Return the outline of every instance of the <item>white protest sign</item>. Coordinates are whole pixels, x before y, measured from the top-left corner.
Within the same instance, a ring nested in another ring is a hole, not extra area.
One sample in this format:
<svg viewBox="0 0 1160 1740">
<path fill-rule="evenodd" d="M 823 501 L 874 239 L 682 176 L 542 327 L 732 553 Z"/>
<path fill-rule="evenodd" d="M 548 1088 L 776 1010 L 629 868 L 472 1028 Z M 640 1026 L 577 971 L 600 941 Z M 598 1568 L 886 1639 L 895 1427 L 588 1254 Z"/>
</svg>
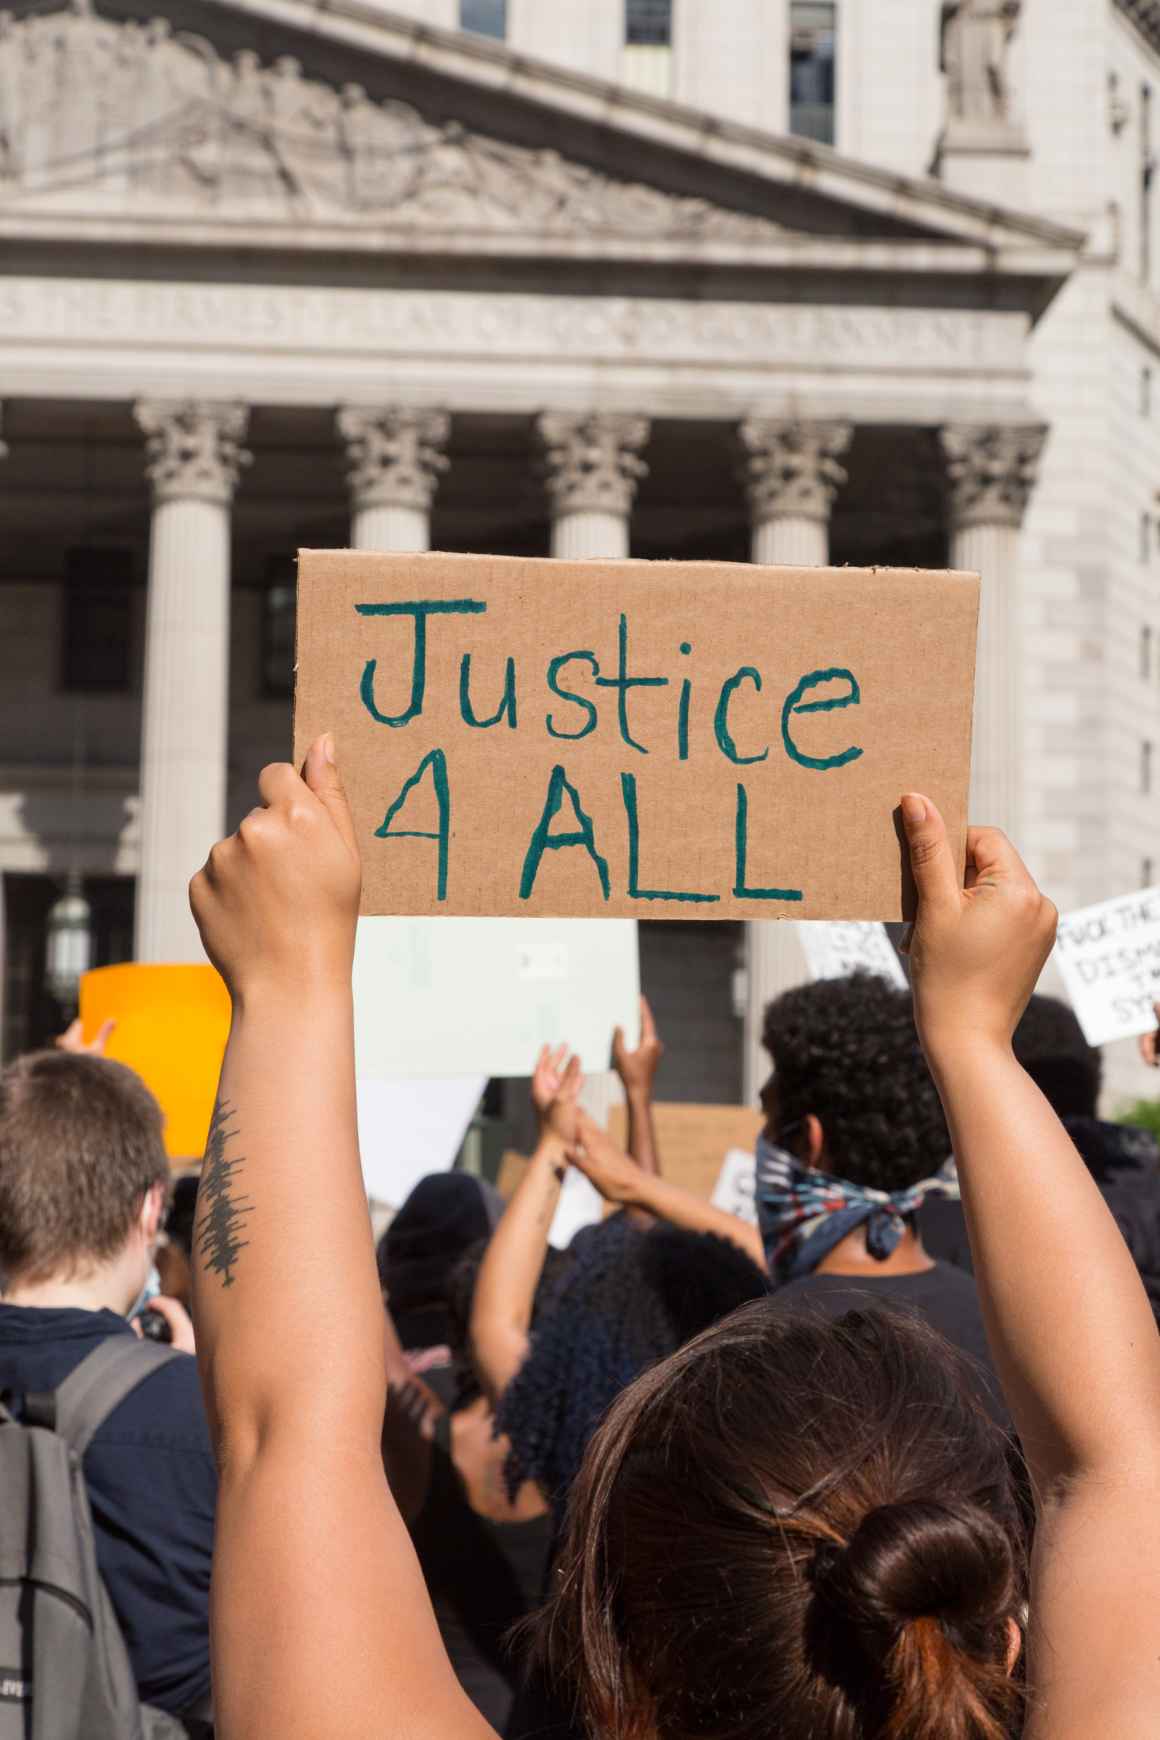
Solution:
<svg viewBox="0 0 1160 1740">
<path fill-rule="evenodd" d="M 844 977 L 861 970 L 875 974 L 901 989 L 906 989 L 907 983 L 901 964 L 884 925 L 877 922 L 801 922 L 796 927 L 811 977 L 815 980 Z"/>
<path fill-rule="evenodd" d="M 356 1082 L 360 1150 L 366 1191 L 371 1198 L 398 1208 L 423 1176 L 450 1169 L 487 1082 L 483 1076 L 422 1081 L 361 1079 Z"/>
<path fill-rule="evenodd" d="M 1153 1005 L 1160 997 L 1160 888 L 1151 888 L 1076 910 L 1060 919 L 1054 955 L 1088 1044 L 1097 1045 L 1150 1032 L 1157 1026 Z"/>
<path fill-rule="evenodd" d="M 442 917 L 364 917 L 359 921 L 354 963 L 356 1072 L 360 1078 L 392 1079 L 474 1075 L 505 1077 L 530 1075 L 540 1046 L 568 1041 L 588 1073 L 609 1069 L 612 1029 L 622 1024 L 631 1042 L 638 1030 L 639 972 L 636 922 L 624 919 L 553 919 Z"/>
<path fill-rule="evenodd" d="M 755 1197 L 756 1169 L 755 1154 L 735 1149 L 727 1152 L 711 1197 L 711 1204 L 751 1224 L 757 1224 Z"/>
<path fill-rule="evenodd" d="M 570 1166 L 565 1176 L 557 1206 L 549 1231 L 549 1241 L 554 1248 L 564 1250 L 578 1231 L 585 1226 L 598 1223 L 604 1217 L 605 1207 L 604 1199 L 579 1169 Z"/>
</svg>

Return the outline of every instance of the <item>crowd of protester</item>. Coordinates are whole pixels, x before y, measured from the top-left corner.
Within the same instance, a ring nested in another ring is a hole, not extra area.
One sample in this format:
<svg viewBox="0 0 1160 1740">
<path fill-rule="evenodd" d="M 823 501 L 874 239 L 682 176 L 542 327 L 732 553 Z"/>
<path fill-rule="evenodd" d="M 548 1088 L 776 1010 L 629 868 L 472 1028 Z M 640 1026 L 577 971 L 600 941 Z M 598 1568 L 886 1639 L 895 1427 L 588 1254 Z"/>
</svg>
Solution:
<svg viewBox="0 0 1160 1740">
<path fill-rule="evenodd" d="M 1065 1004 L 1031 993 L 1053 936 L 1054 914 L 1001 834 L 974 832 L 964 893 L 934 806 L 915 798 L 904 809 L 919 900 L 910 992 L 865 973 L 786 991 L 765 1012 L 770 1067 L 756 1157 L 756 1226 L 667 1179 L 651 1108 L 661 1041 L 646 1003 L 636 1048 L 618 1030 L 611 1050 L 628 1106 L 627 1153 L 583 1111 L 581 1067 L 565 1046 L 542 1051 L 531 1079 L 538 1140 L 509 1200 L 460 1170 L 422 1179 L 373 1249 L 358 1165 L 348 980 L 359 869 L 337 772 L 324 740 L 299 775 L 280 767 L 263 775 L 264 808 L 216 851 L 191 892 L 204 940 L 236 1003 L 203 1180 L 169 1182 L 159 1108 L 132 1072 L 79 1044 L 18 1059 L 0 1077 L 0 1449 L 74 1417 L 86 1370 L 105 1391 L 77 1445 L 98 1573 L 128 1665 L 128 1694 L 78 1679 L 76 1724 L 49 1725 L 40 1607 L 0 1602 L 0 1740 L 137 1740 L 141 1737 L 521 1740 L 1067 1740 L 1151 1731 L 1160 1721 L 1160 1668 L 1148 1634 L 1150 1595 L 1159 1594 L 1160 1354 L 1160 1154 L 1147 1134 L 1099 1119 L 1100 1063 Z M 581 1170 L 605 1200 L 605 1216 L 557 1252 L 548 1237 L 569 1167 Z M 0 1588 L 32 1586 L 30 1526 L 0 1516 Z"/>
</svg>

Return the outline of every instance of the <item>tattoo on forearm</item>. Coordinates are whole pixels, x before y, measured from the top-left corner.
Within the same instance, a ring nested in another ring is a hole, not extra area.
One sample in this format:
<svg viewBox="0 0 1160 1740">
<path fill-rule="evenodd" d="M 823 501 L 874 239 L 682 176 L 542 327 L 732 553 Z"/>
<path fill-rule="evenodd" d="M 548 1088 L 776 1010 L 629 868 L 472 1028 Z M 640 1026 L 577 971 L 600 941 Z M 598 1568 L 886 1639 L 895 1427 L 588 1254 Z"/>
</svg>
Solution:
<svg viewBox="0 0 1160 1740">
<path fill-rule="evenodd" d="M 232 1286 L 239 1253 L 249 1242 L 240 1237 L 243 1221 L 253 1210 L 248 1198 L 236 1195 L 237 1174 L 244 1161 L 244 1155 L 227 1158 L 227 1145 L 237 1137 L 237 1129 L 228 1125 L 233 1111 L 228 1101 L 219 1098 L 213 1110 L 198 1194 L 197 1244 L 206 1268 L 220 1274 L 224 1286 Z"/>
</svg>

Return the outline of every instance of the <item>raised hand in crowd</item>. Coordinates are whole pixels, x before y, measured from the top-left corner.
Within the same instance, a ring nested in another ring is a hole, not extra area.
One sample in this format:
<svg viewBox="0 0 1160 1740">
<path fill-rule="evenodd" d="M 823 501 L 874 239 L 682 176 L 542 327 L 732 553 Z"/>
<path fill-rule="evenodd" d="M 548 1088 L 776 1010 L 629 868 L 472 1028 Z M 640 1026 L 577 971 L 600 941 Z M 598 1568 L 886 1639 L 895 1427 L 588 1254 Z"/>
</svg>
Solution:
<svg viewBox="0 0 1160 1740">
<path fill-rule="evenodd" d="M 1005 836 L 996 830 L 972 829 L 967 841 L 968 883 L 964 891 L 941 817 L 931 801 L 912 794 L 901 805 L 920 906 L 909 957 L 919 1033 L 945 1107 L 957 1163 L 988 1338 L 1032 1476 L 1038 1517 L 1031 1587 L 1026 1740 L 1086 1740 L 1090 1735 L 1151 1733 L 1160 1701 L 1160 1662 L 1151 1643 L 1153 1609 L 1160 1598 L 1160 1340 L 1144 1289 L 1123 1239 L 1081 1157 L 1041 1093 L 1013 1056 L 1012 1034 L 1051 949 L 1057 918 Z"/>
<path fill-rule="evenodd" d="M 78 1015 L 62 1034 L 58 1035 L 54 1042 L 56 1048 L 70 1053 L 103 1056 L 117 1024 L 115 1019 L 109 1018 L 102 1022 L 93 1040 L 85 1041 L 83 1034 L 83 1023 Z"/>
<path fill-rule="evenodd" d="M 664 1051 L 647 998 L 640 996 L 640 1040 L 635 1048 L 629 1048 L 623 1028 L 618 1025 L 613 1032 L 612 1060 L 625 1092 L 628 1121 L 628 1152 L 648 1172 L 658 1172 L 660 1168 L 653 1109 L 654 1080 Z"/>
<path fill-rule="evenodd" d="M 487 1247 L 476 1282 L 469 1329 L 472 1360 L 482 1388 L 493 1407 L 527 1356 L 535 1297 L 548 1251 L 550 1229 L 567 1171 L 566 1148 L 577 1132 L 578 1098 L 583 1082 L 579 1058 L 562 1045 L 554 1051 L 545 1046 L 538 1057 L 532 1083 L 532 1096 L 541 1124 L 538 1144 Z"/>
<path fill-rule="evenodd" d="M 536 1112 L 541 1139 L 549 1129 L 568 1142 L 575 1133 L 575 1115 L 583 1079 L 579 1056 L 571 1053 L 566 1043 L 553 1048 L 545 1044 L 538 1054 L 531 1082 L 531 1098 Z"/>
<path fill-rule="evenodd" d="M 213 1635 L 215 1718 L 218 1740 L 386 1740 L 390 1735 L 480 1737 L 492 1734 L 458 1685 L 442 1645 L 419 1565 L 384 1473 L 380 1442 L 386 1399 L 382 1302 L 359 1156 L 355 1103 L 351 969 L 360 885 L 359 851 L 329 738 L 313 744 L 301 775 L 284 763 L 265 768 L 258 784 L 263 802 L 212 855 L 191 886 L 191 901 L 207 952 L 227 982 L 234 1010 L 199 1193 L 194 1280 L 200 1366 L 221 1469 L 214 1568 Z"/>
<path fill-rule="evenodd" d="M 691 1231 L 712 1233 L 740 1245 L 762 1268 L 766 1262 L 757 1228 L 676 1184 L 649 1171 L 624 1152 L 595 1121 L 582 1110 L 578 1114 L 576 1139 L 566 1149 L 567 1159 L 583 1173 L 606 1201 L 616 1206 L 640 1211 Z"/>
<path fill-rule="evenodd" d="M 998 1740 L 1024 1611 L 1019 1547 L 1002 1496 L 1002 1439 L 958 1385 L 951 1348 L 874 1311 L 836 1323 L 806 1322 L 757 1303 L 711 1330 L 624 1390 L 590 1447 L 573 1496 L 548 1622 L 549 1658 L 574 1685 L 594 1730 L 612 1739 L 695 1731 L 708 1708 L 742 1740 L 809 1727 L 820 1739 L 892 1727 L 923 1740 L 953 1732 Z M 455 1683 L 412 1549 L 383 1475 L 378 1441 L 385 1395 L 381 1304 L 358 1158 L 350 982 L 359 863 L 341 786 L 325 739 L 312 748 L 302 780 L 286 766 L 262 774 L 264 801 L 194 883 L 193 902 L 208 950 L 225 974 L 235 1008 L 199 1205 L 197 1291 L 200 1361 L 223 1468 L 214 1581 L 215 1692 L 220 1740 L 482 1740 L 491 1733 Z M 966 892 L 935 806 L 912 796 L 902 806 L 920 907 L 911 951 L 918 1026 L 950 1123 L 992 1349 L 1030 1462 L 1040 1516 L 1030 1590 L 1027 1740 L 1150 1733 L 1160 1698 L 1152 1614 L 1160 1594 L 1160 1339 L 1134 1265 L 1078 1153 L 1011 1051 L 1011 1033 L 1051 945 L 1055 916 L 1002 834 L 973 831 Z M 566 1145 L 549 1127 L 492 1242 L 479 1290 L 503 1307 L 505 1265 L 522 1295 L 538 1269 L 567 1162 Z M 580 1150 L 600 1143 L 579 1118 Z"/>
</svg>

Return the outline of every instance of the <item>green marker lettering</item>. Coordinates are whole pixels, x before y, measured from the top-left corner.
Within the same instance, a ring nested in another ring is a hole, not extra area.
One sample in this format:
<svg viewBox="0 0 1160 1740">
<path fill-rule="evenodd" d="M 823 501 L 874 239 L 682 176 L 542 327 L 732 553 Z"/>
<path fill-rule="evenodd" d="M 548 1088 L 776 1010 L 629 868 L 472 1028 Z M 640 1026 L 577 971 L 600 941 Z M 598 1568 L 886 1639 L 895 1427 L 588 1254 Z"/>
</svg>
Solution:
<svg viewBox="0 0 1160 1740">
<path fill-rule="evenodd" d="M 443 749 L 436 748 L 428 752 L 387 811 L 383 823 L 375 832 L 375 838 L 388 839 L 412 838 L 436 840 L 438 844 L 437 871 L 437 900 L 446 900 L 450 831 L 450 798 L 446 759 Z M 432 781 L 438 807 L 439 822 L 437 831 L 397 830 L 390 825 L 404 806 L 412 790 L 418 785 L 428 768 L 432 769 Z"/>
<path fill-rule="evenodd" d="M 711 903 L 720 900 L 718 895 L 700 892 L 640 889 L 639 884 L 639 827 L 635 776 L 623 771 L 620 776 L 622 794 L 628 829 L 629 864 L 628 873 L 628 893 L 631 898 L 649 901 L 659 900 L 689 903 Z"/>
<path fill-rule="evenodd" d="M 546 722 L 549 735 L 558 739 L 576 740 L 585 736 L 596 729 L 598 718 L 597 708 L 591 700 L 560 687 L 558 679 L 560 671 L 569 663 L 576 660 L 587 662 L 591 667 L 595 678 L 599 681 L 599 664 L 592 651 L 573 651 L 553 658 L 548 665 L 547 684 L 552 693 L 586 710 L 587 721 L 580 730 L 571 732 L 557 729 L 552 713 L 547 715 Z"/>
<path fill-rule="evenodd" d="M 524 862 L 519 889 L 520 900 L 527 900 L 532 894 L 544 851 L 580 846 L 586 850 L 596 868 L 605 902 L 610 898 L 610 880 L 607 862 L 597 851 L 592 820 L 584 811 L 576 788 L 567 780 L 563 766 L 557 763 L 553 768 L 541 817 L 532 836 Z M 565 792 L 571 801 L 578 826 L 573 832 L 553 835 L 549 831 L 552 821 L 558 815 Z"/>
<path fill-rule="evenodd" d="M 497 710 L 490 718 L 482 719 L 476 718 L 470 699 L 470 675 L 471 655 L 466 653 L 461 656 L 459 694 L 461 716 L 465 724 L 471 727 L 485 729 L 500 723 L 506 712 L 509 728 L 513 730 L 517 729 L 517 709 L 515 663 L 514 657 L 507 657 L 503 693 Z"/>
<path fill-rule="evenodd" d="M 731 699 L 737 688 L 746 680 L 752 681 L 757 692 L 761 693 L 762 681 L 760 673 L 756 668 L 747 666 L 741 668 L 723 684 L 715 714 L 714 725 L 716 740 L 724 755 L 736 765 L 750 764 L 764 761 L 769 755 L 768 747 L 759 754 L 743 756 L 739 754 L 728 726 L 728 715 Z"/>
<path fill-rule="evenodd" d="M 736 899 L 774 900 L 798 902 L 804 898 L 801 890 L 769 887 L 747 887 L 747 851 L 748 795 L 744 785 L 738 782 L 736 789 L 735 859 L 736 877 L 733 893 Z"/>
<path fill-rule="evenodd" d="M 619 617 L 618 638 L 618 675 L 614 678 L 595 677 L 598 685 L 616 688 L 618 692 L 618 717 L 621 736 L 625 744 L 644 754 L 648 753 L 647 748 L 632 737 L 629 726 L 627 700 L 629 690 L 635 687 L 651 687 L 668 686 L 668 679 L 663 677 L 631 677 L 627 674 L 628 652 L 628 632 L 626 615 L 622 612 Z"/>
<path fill-rule="evenodd" d="M 380 712 L 375 699 L 375 678 L 377 659 L 367 660 L 360 684 L 360 698 L 373 719 L 391 727 L 403 727 L 422 713 L 426 680 L 426 633 L 428 616 L 444 614 L 481 614 L 488 608 L 483 601 L 465 600 L 427 600 L 410 602 L 370 603 L 356 604 L 355 609 L 362 616 L 412 616 L 414 624 L 412 663 L 411 700 L 404 713 L 392 716 Z"/>
<path fill-rule="evenodd" d="M 808 755 L 799 749 L 790 734 L 790 720 L 793 715 L 827 712 L 860 704 L 860 689 L 853 673 L 843 667 L 816 670 L 804 676 L 786 698 L 781 715 L 781 728 L 783 743 L 788 755 L 801 766 L 817 770 L 826 770 L 843 766 L 862 756 L 862 747 L 850 747 L 836 755 L 821 758 Z M 849 685 L 846 693 L 835 697 L 806 703 L 801 699 L 807 692 L 827 682 L 843 679 Z"/>
</svg>

